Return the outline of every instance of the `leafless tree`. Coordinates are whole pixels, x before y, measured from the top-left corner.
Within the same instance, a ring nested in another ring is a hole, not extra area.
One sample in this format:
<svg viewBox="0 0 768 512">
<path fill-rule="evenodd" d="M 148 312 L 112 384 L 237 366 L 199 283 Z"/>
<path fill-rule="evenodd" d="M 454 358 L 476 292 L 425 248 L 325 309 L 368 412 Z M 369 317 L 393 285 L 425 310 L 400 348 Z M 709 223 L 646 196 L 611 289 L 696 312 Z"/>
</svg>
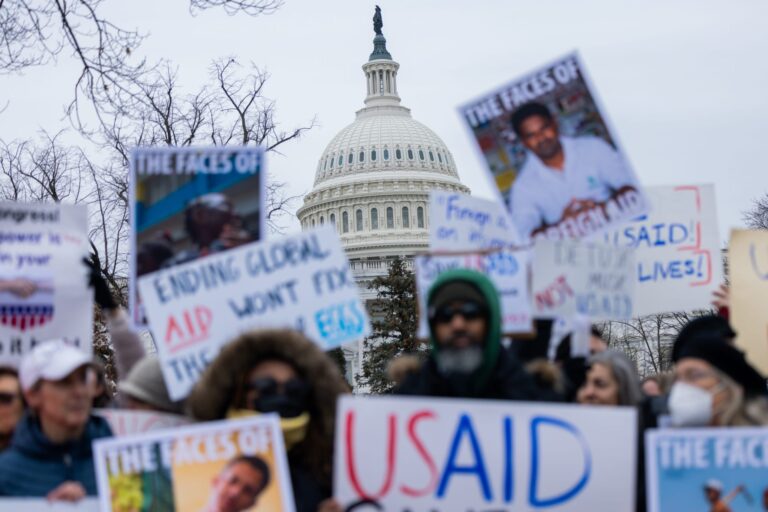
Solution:
<svg viewBox="0 0 768 512">
<path fill-rule="evenodd" d="M 102 16 L 101 6 L 104 0 L 0 0 L 0 73 L 18 72 L 32 66 L 43 65 L 63 55 L 71 55 L 79 64 L 80 72 L 73 86 L 73 97 L 66 110 L 78 130 L 85 131 L 86 127 L 82 110 L 88 104 L 101 125 L 108 124 L 112 116 L 128 114 L 124 106 L 141 100 L 142 84 L 146 84 L 155 67 L 140 56 L 139 47 L 146 36 L 135 30 L 124 29 Z M 190 9 L 194 11 L 216 7 L 222 8 L 230 14 L 241 12 L 251 15 L 272 14 L 281 4 L 281 0 L 190 0 Z"/>
<path fill-rule="evenodd" d="M 768 229 L 768 193 L 754 202 L 751 209 L 743 213 L 743 219 L 749 228 L 754 229 Z"/>
</svg>

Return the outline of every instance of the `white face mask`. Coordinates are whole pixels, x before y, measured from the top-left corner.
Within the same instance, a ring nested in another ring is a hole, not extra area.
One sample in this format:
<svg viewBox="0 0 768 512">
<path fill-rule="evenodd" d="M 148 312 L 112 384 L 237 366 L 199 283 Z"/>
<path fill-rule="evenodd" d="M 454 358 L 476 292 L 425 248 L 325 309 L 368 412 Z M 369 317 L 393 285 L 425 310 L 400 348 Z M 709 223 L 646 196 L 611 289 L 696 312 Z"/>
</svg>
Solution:
<svg viewBox="0 0 768 512">
<path fill-rule="evenodd" d="M 710 392 L 684 382 L 677 382 L 673 384 L 668 403 L 672 425 L 676 427 L 693 427 L 706 426 L 710 424 L 713 412 L 713 396 Z"/>
</svg>

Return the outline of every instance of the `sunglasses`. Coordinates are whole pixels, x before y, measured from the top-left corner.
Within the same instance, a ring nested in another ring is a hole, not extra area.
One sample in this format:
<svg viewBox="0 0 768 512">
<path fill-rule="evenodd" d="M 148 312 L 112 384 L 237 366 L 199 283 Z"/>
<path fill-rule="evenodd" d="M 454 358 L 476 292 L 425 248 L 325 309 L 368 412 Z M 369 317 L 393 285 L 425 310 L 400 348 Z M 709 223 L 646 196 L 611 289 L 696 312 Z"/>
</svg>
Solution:
<svg viewBox="0 0 768 512">
<path fill-rule="evenodd" d="M 304 400 L 309 394 L 309 386 L 303 380 L 296 378 L 290 379 L 283 383 L 279 383 L 273 378 L 269 377 L 265 377 L 252 380 L 246 384 L 247 391 L 256 391 L 260 397 L 264 397 L 280 395 L 300 400 Z"/>
<path fill-rule="evenodd" d="M 446 323 L 452 321 L 455 315 L 459 315 L 469 321 L 478 319 L 486 316 L 486 310 L 480 304 L 473 302 L 465 302 L 458 306 L 446 306 L 436 309 L 431 316 L 431 321 L 438 323 Z"/>
<path fill-rule="evenodd" d="M 9 392 L 0 392 L 0 405 L 9 405 L 15 402 L 19 397 L 17 394 Z"/>
</svg>

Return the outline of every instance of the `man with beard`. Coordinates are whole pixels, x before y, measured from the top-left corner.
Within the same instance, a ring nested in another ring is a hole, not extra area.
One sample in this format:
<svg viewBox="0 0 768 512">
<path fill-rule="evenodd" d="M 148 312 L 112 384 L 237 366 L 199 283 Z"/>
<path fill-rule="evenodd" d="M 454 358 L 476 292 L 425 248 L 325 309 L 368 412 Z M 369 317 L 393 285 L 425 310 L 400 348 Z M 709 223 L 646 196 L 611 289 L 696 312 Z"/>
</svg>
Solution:
<svg viewBox="0 0 768 512">
<path fill-rule="evenodd" d="M 449 397 L 521 400 L 535 401 L 548 400 L 559 400 L 559 396 L 553 391 L 539 387 L 514 356 L 501 346 L 501 314 L 498 294 L 492 282 L 483 274 L 472 270 L 456 269 L 441 274 L 429 291 L 427 299 L 431 349 L 429 357 L 418 371 L 410 374 L 394 392 L 401 394 Z"/>
<path fill-rule="evenodd" d="M 521 235 L 526 236 L 558 223 L 565 218 L 574 216 L 609 200 L 618 193 L 636 189 L 635 180 L 624 158 L 600 137 L 586 136 L 575 138 L 560 135 L 557 121 L 546 106 L 534 101 L 523 105 L 512 114 L 511 120 L 512 128 L 529 154 L 509 192 L 512 217 Z"/>
</svg>

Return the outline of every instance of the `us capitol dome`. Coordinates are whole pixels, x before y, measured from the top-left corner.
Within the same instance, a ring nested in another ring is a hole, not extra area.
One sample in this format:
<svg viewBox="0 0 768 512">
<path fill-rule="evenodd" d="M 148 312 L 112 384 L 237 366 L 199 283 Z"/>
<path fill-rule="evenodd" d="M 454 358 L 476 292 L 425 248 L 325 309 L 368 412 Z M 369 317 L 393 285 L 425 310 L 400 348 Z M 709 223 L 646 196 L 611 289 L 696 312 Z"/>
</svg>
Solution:
<svg viewBox="0 0 768 512">
<path fill-rule="evenodd" d="M 363 299 L 369 301 L 375 298 L 375 292 L 368 290 L 370 279 L 388 272 L 387 260 L 399 255 L 410 262 L 413 255 L 428 250 L 428 203 L 430 190 L 441 190 L 469 193 L 469 189 L 460 182 L 452 155 L 442 140 L 428 127 L 412 118 L 410 110 L 402 105 L 397 85 L 399 65 L 388 52 L 379 17 L 373 50 L 368 60 L 362 67 L 365 78 L 366 95 L 363 108 L 356 112 L 356 119 L 332 139 L 319 159 L 313 189 L 305 196 L 303 206 L 296 212 L 304 230 L 330 222 L 338 231 Z"/>
</svg>

